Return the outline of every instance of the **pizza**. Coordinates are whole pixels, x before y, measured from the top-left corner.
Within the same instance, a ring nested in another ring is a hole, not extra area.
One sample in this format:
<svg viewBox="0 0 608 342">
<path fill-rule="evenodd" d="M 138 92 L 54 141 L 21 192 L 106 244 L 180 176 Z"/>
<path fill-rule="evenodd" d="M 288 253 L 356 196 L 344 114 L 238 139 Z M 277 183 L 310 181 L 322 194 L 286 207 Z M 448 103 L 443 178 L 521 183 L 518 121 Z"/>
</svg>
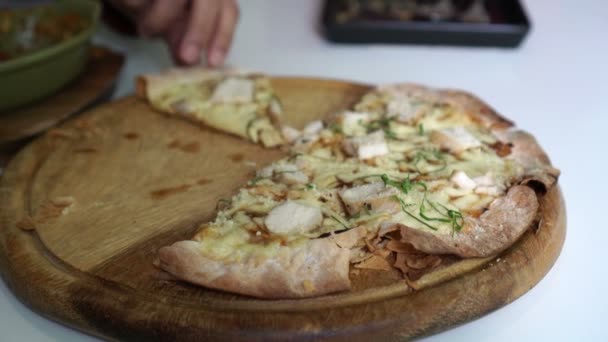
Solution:
<svg viewBox="0 0 608 342">
<path fill-rule="evenodd" d="M 215 219 L 203 224 L 192 239 L 174 243 L 159 250 L 159 267 L 179 279 L 209 288 L 262 298 L 297 298 L 317 296 L 352 289 L 351 274 L 356 270 L 371 269 L 398 272 L 413 289 L 421 277 L 439 272 L 450 264 L 493 257 L 508 248 L 537 223 L 540 197 L 557 182 L 559 174 L 534 138 L 497 113 L 476 97 L 460 91 L 440 90 L 410 84 L 381 85 L 367 93 L 354 105 L 318 121 L 311 122 L 301 130 L 285 126 L 269 126 L 282 134 L 280 141 L 288 147 L 287 156 L 262 168 L 230 199 L 219 203 Z M 193 88 L 182 93 L 173 85 L 159 94 L 152 91 L 148 99 L 162 98 L 155 107 L 167 111 L 173 99 L 196 102 L 205 97 L 192 94 Z M 216 86 L 233 75 L 218 72 L 213 78 Z M 148 89 L 150 93 L 154 77 L 147 76 Z M 188 115 L 209 115 L 195 110 Z M 226 110 L 225 116 L 242 114 Z M 208 125 L 234 133 L 226 127 Z"/>
<path fill-rule="evenodd" d="M 175 68 L 159 74 L 145 74 L 138 77 L 136 81 L 136 92 L 138 96 L 149 102 L 152 107 L 160 112 L 181 117 L 211 128 L 240 137 L 267 147 L 274 147 L 283 144 L 283 136 L 280 132 L 280 119 L 282 112 L 282 105 L 274 94 L 269 78 L 261 74 L 240 72 L 236 70 L 216 70 L 199 67 Z"/>
</svg>

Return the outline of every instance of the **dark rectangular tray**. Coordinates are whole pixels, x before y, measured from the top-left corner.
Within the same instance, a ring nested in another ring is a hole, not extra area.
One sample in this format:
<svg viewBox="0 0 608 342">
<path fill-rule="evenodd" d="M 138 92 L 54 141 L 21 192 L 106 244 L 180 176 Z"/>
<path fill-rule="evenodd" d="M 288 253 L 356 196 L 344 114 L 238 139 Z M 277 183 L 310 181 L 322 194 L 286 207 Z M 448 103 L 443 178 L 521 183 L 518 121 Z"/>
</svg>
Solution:
<svg viewBox="0 0 608 342">
<path fill-rule="evenodd" d="M 341 43 L 382 43 L 446 45 L 467 46 L 518 47 L 530 29 L 531 24 L 519 0 L 486 0 L 486 8 L 492 20 L 488 23 L 474 23 L 454 21 L 447 21 L 413 20 L 403 21 L 396 19 L 374 18 L 357 18 L 341 23 L 336 20 L 338 11 L 342 0 L 326 0 L 322 17 L 322 22 L 326 38 L 331 41 Z"/>
</svg>

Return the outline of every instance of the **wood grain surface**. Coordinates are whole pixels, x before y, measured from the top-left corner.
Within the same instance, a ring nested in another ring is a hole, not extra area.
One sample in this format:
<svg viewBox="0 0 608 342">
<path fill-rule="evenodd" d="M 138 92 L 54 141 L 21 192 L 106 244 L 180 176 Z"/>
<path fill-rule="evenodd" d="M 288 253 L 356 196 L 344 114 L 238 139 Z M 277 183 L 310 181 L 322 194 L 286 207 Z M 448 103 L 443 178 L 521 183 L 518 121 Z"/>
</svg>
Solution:
<svg viewBox="0 0 608 342">
<path fill-rule="evenodd" d="M 9 287 L 25 303 L 41 314 L 87 333 L 113 340 L 245 340 L 252 341 L 311 340 L 360 341 L 379 340 L 396 341 L 434 333 L 476 318 L 511 302 L 533 287 L 548 271 L 558 256 L 565 237 L 565 207 L 559 188 L 554 188 L 542 197 L 539 227 L 533 227 L 512 247 L 496 258 L 458 262 L 422 278 L 418 283 L 419 289 L 413 292 L 391 272 L 365 270 L 350 275 L 355 287 L 352 291 L 317 298 L 294 300 L 261 300 L 207 289 L 169 280 L 153 266 L 158 248 L 178 240 L 189 238 L 201 223 L 213 218 L 217 201 L 230 196 L 252 175 L 255 169 L 282 156 L 281 150 L 265 150 L 240 139 L 156 113 L 148 105 L 132 96 L 99 107 L 48 132 L 20 152 L 6 169 L 0 184 L 0 270 Z M 274 78 L 273 84 L 284 105 L 289 123 L 298 126 L 352 104 L 369 87 L 346 82 L 310 79 Z"/>
<path fill-rule="evenodd" d="M 40 133 L 46 130 L 69 117 L 80 112 L 85 109 L 110 96 L 114 85 L 124 62 L 124 56 L 100 46 L 93 46 L 90 52 L 90 60 L 81 75 L 72 82 L 55 94 L 35 103 L 13 111 L 0 113 L 0 149 L 6 145 Z"/>
</svg>

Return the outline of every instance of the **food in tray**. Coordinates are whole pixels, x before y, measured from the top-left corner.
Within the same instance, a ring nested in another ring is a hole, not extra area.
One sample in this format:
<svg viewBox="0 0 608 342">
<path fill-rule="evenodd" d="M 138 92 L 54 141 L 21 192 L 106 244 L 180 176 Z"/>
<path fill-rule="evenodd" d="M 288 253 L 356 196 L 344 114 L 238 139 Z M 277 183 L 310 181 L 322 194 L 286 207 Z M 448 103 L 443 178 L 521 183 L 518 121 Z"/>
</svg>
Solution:
<svg viewBox="0 0 608 342">
<path fill-rule="evenodd" d="M 361 20 L 389 20 L 412 21 L 458 21 L 482 23 L 488 23 L 490 19 L 484 0 L 333 0 L 338 2 L 338 10 L 336 14 L 336 21 L 339 23 Z"/>
</svg>

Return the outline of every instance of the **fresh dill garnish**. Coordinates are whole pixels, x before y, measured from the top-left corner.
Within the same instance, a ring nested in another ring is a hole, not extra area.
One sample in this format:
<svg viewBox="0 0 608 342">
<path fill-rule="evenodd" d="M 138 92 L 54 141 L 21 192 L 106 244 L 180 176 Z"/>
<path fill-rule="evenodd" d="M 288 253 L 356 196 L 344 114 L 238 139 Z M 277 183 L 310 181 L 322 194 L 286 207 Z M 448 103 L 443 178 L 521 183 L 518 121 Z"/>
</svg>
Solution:
<svg viewBox="0 0 608 342">
<path fill-rule="evenodd" d="M 421 219 L 417 217 L 406 209 L 409 205 L 405 204 L 403 200 L 396 195 L 392 197 L 397 200 L 400 204 L 402 209 L 402 211 L 415 220 L 427 227 L 433 230 L 437 230 L 439 229 L 425 222 Z"/>
<path fill-rule="evenodd" d="M 452 234 L 461 230 L 464 224 L 464 220 L 463 216 L 461 212 L 457 210 L 452 210 L 437 202 L 434 203 L 426 198 L 426 192 L 420 206 L 419 213 L 420 217 L 428 221 L 435 221 L 445 223 L 449 223 L 452 229 Z M 431 217 L 426 214 L 425 202 L 428 203 L 433 210 L 441 216 L 439 217 Z M 439 206 L 445 211 L 443 212 L 436 207 Z"/>
<path fill-rule="evenodd" d="M 255 185 L 260 181 L 264 179 L 267 179 L 267 177 L 266 177 L 257 176 L 255 177 L 248 182 L 249 185 Z"/>
<path fill-rule="evenodd" d="M 414 186 L 420 186 L 426 191 L 427 188 L 425 182 L 415 181 L 411 181 L 409 174 L 407 176 L 404 180 L 401 181 L 391 180 L 387 174 L 382 174 L 380 176 L 385 185 L 394 187 L 400 190 L 407 195 L 411 191 Z"/>
<path fill-rule="evenodd" d="M 460 232 L 464 225 L 464 218 L 461 212 L 457 210 L 450 209 L 440 203 L 431 201 L 427 197 L 427 192 L 428 190 L 426 184 L 422 182 L 412 182 L 408 176 L 406 179 L 400 182 L 399 181 L 391 180 L 385 173 L 380 177 L 386 185 L 396 187 L 406 194 L 416 185 L 421 186 L 424 190 L 424 194 L 418 212 L 419 217 L 407 210 L 406 208 L 415 204 L 406 204 L 402 199 L 395 195 L 393 198 L 397 200 L 401 205 L 402 211 L 420 223 L 433 230 L 438 230 L 438 228 L 424 221 L 447 223 L 449 223 L 452 229 L 452 235 L 456 232 Z M 439 217 L 429 216 L 425 203 L 429 205 L 432 210 L 439 214 Z"/>
<path fill-rule="evenodd" d="M 337 133 L 343 133 L 343 130 L 341 125 L 337 123 L 333 123 L 328 126 L 328 127 L 332 132 Z"/>
<path fill-rule="evenodd" d="M 393 139 L 397 139 L 397 136 L 395 132 L 393 132 L 390 128 L 390 124 L 393 119 L 391 118 L 383 118 L 378 120 L 372 121 L 365 125 L 368 134 L 369 133 L 381 129 L 385 134 L 387 138 Z"/>
<path fill-rule="evenodd" d="M 340 219 L 334 215 L 331 215 L 330 217 L 341 225 L 346 229 L 350 229 L 350 227 L 345 223 L 343 222 L 345 221 Z"/>
</svg>

